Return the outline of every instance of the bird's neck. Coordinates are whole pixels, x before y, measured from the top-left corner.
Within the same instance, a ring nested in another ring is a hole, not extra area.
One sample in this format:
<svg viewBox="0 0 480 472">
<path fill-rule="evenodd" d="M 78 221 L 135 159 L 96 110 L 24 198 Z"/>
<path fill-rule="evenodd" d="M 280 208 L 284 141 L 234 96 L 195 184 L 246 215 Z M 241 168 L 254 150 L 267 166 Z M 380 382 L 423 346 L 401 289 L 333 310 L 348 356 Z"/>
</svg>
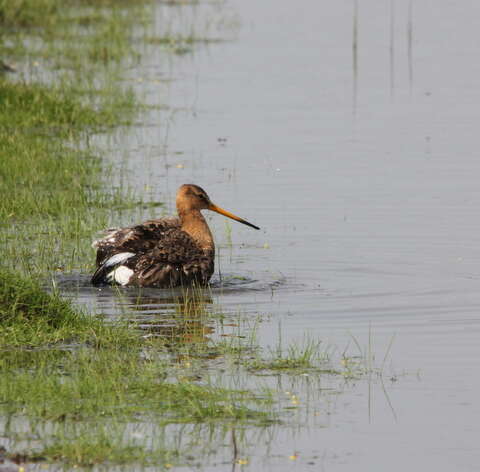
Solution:
<svg viewBox="0 0 480 472">
<path fill-rule="evenodd" d="M 185 212 L 179 211 L 179 216 L 181 224 L 181 229 L 191 236 L 192 238 L 202 250 L 209 251 L 214 251 L 214 243 L 212 234 L 203 216 L 199 210 L 192 210 L 194 211 Z"/>
</svg>

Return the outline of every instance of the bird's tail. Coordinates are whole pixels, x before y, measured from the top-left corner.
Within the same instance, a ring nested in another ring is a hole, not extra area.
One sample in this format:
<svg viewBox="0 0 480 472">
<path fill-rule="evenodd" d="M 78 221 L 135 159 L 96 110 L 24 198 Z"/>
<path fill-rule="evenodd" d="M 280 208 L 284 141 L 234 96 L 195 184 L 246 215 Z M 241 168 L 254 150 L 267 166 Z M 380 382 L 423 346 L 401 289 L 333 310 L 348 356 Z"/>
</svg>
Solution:
<svg viewBox="0 0 480 472">
<path fill-rule="evenodd" d="M 127 252 L 122 252 L 114 255 L 105 260 L 96 270 L 91 279 L 91 283 L 96 286 L 118 284 L 123 285 L 127 285 L 130 278 L 134 271 L 123 264 L 129 259 L 135 255 L 135 253 Z"/>
</svg>

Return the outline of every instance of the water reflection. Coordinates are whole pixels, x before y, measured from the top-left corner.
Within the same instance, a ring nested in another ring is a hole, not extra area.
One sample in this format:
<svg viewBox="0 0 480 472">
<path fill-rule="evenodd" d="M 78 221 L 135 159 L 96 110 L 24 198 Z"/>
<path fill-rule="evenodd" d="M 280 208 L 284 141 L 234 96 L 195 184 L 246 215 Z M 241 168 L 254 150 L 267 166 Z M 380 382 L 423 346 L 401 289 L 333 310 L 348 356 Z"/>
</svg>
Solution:
<svg viewBox="0 0 480 472">
<path fill-rule="evenodd" d="M 130 308 L 131 318 L 135 318 L 135 312 L 138 312 L 137 323 L 139 328 L 145 331 L 147 336 L 160 336 L 168 339 L 172 345 L 208 342 L 210 334 L 214 333 L 214 325 L 211 317 L 213 300 L 209 295 L 194 289 L 186 289 L 182 294 L 168 298 L 161 298 L 159 304 L 159 299 L 151 295 L 147 296 L 135 295 L 127 296 L 127 302 Z M 165 305 L 171 307 L 166 314 Z"/>
<path fill-rule="evenodd" d="M 358 83 L 358 0 L 354 0 L 353 17 L 353 23 L 352 46 L 353 70 L 353 114 L 356 115 L 357 109 Z"/>
<path fill-rule="evenodd" d="M 228 327 L 235 326 L 238 309 L 231 305 L 224 303 L 225 297 L 237 299 L 251 292 L 258 296 L 271 298 L 278 287 L 289 287 L 284 277 L 270 274 L 260 274 L 258 279 L 242 274 L 225 274 L 213 278 L 212 282 L 207 288 L 191 287 L 168 289 L 125 287 L 93 287 L 88 276 L 80 273 L 58 274 L 54 284 L 65 297 L 69 298 L 79 307 L 87 313 L 101 316 L 108 322 L 129 322 L 142 331 L 144 338 L 161 337 L 165 340 L 167 347 L 171 346 L 172 350 L 180 346 L 187 347 L 191 345 L 208 344 L 212 337 L 233 336 Z M 224 322 L 225 317 L 234 318 L 234 323 Z"/>
<path fill-rule="evenodd" d="M 390 95 L 393 100 L 395 89 L 395 0 L 391 0 L 390 5 L 390 45 L 389 49 L 390 55 Z"/>
<path fill-rule="evenodd" d="M 168 319 L 178 319 L 179 312 L 183 313 L 185 317 L 198 318 L 212 314 L 213 310 L 219 311 L 230 310 L 222 301 L 222 307 L 217 306 L 219 297 L 228 296 L 244 296 L 250 292 L 261 294 L 268 296 L 273 294 L 275 290 L 281 287 L 285 290 L 301 288 L 300 284 L 286 279 L 282 274 L 274 273 L 267 271 L 257 271 L 254 275 L 244 272 L 239 272 L 234 274 L 226 273 L 214 275 L 208 287 L 195 289 L 189 288 L 160 289 L 156 288 L 115 287 L 92 287 L 89 276 L 82 273 L 59 273 L 54 281 L 54 286 L 61 291 L 63 296 L 71 299 L 82 309 L 91 314 L 102 314 L 113 322 L 128 319 L 142 325 L 159 323 L 163 325 L 168 323 Z"/>
<path fill-rule="evenodd" d="M 407 48 L 408 66 L 409 84 L 410 94 L 412 94 L 413 88 L 413 0 L 410 0 L 408 7 L 407 32 Z"/>
</svg>

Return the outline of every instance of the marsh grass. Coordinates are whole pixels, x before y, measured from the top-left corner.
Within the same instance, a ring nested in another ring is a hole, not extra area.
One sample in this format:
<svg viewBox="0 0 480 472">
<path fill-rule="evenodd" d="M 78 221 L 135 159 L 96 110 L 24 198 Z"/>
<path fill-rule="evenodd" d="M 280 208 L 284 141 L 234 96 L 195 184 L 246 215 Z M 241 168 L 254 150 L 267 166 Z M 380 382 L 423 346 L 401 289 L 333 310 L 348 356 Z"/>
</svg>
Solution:
<svg viewBox="0 0 480 472">
<path fill-rule="evenodd" d="M 92 257 L 89 240 L 107 221 L 112 208 L 135 206 L 143 202 L 126 188 L 107 188 L 105 182 L 113 171 L 102 162 L 99 150 L 88 146 L 89 136 L 129 123 L 141 108 L 131 89 L 121 84 L 120 59 L 131 56 L 131 39 L 134 27 L 142 16 L 136 15 L 139 3 L 130 8 L 127 2 L 116 8 L 108 1 L 91 2 L 48 0 L 11 0 L 0 3 L 0 23 L 3 27 L 0 43 L 1 54 L 21 60 L 23 72 L 13 77 L 0 79 L 0 181 L 0 246 L 4 255 L 1 263 L 17 272 L 45 278 L 54 270 L 84 269 L 91 263 Z M 37 75 L 26 72 L 30 54 L 35 56 L 35 62 L 48 58 L 42 65 L 45 72 L 40 81 L 32 81 Z M 118 65 L 99 68 L 96 54 L 103 55 L 104 64 L 113 58 Z"/>
<path fill-rule="evenodd" d="M 90 132 L 118 123 L 117 113 L 125 117 L 136 108 L 130 95 L 119 96 L 116 103 L 109 103 L 107 108 L 98 108 L 82 103 L 77 89 L 64 87 L 57 90 L 36 84 L 27 85 L 0 81 L 0 99 L 3 108 L 0 117 L 0 175 L 3 183 L 0 187 L 0 217 L 2 221 L 17 222 L 26 218 L 41 216 L 43 220 L 90 208 L 110 206 L 115 200 L 115 195 L 106 194 L 101 184 L 102 165 L 97 155 L 87 148 L 83 149 L 78 142 L 84 132 Z"/>
<path fill-rule="evenodd" d="M 87 343 L 92 346 L 115 346 L 119 344 L 126 345 L 138 343 L 136 334 L 121 325 L 116 327 L 108 326 L 100 320 L 80 313 L 72 307 L 70 302 L 62 299 L 57 293 L 47 294 L 37 282 L 26 277 L 18 278 L 15 273 L 0 267 L 0 348 L 3 352 L 0 362 L 5 362 L 11 349 L 27 349 L 51 346 Z"/>
<path fill-rule="evenodd" d="M 3 255 L 2 264 L 21 273 L 44 274 L 57 268 L 85 266 L 91 254 L 87 240 L 103 224 L 107 223 L 109 209 L 126 196 L 117 189 L 106 191 L 103 185 L 104 174 L 111 171 L 103 166 L 95 150 L 82 146 L 80 141 L 84 133 L 111 126 L 118 122 L 117 113 L 125 118 L 135 113 L 135 104 L 130 96 L 119 96 L 116 102 L 106 104 L 104 108 L 85 103 L 78 95 L 78 91 L 64 87 L 59 90 L 36 84 L 27 85 L 0 81 L 0 100 L 3 106 L 0 116 L 0 217 L 0 243 Z"/>
<path fill-rule="evenodd" d="M 61 299 L 55 294 L 45 294 L 34 281 L 12 282 L 11 274 L 2 271 L 0 302 L 1 310 L 0 339 L 2 354 L 0 358 L 0 416 L 8 420 L 0 422 L 0 434 L 10 438 L 10 457 L 24 457 L 24 461 L 38 461 L 59 462 L 68 465 L 90 465 L 107 461 L 115 464 L 132 463 L 151 464 L 158 460 L 168 460 L 185 454 L 185 450 L 180 451 L 166 438 L 161 440 L 146 433 L 139 439 L 132 432 L 132 423 L 161 429 L 171 425 L 211 424 L 213 428 L 257 426 L 262 427 L 277 423 L 278 419 L 272 407 L 274 397 L 247 387 L 232 388 L 223 386 L 221 380 L 211 381 L 207 375 L 191 375 L 190 363 L 171 362 L 172 341 L 157 337 L 144 338 L 139 331 L 127 326 L 111 326 L 74 310 L 69 302 Z M 26 435 L 13 426 L 20 421 L 23 432 L 27 423 L 28 439 L 33 444 L 25 450 Z"/>
<path fill-rule="evenodd" d="M 146 434 L 139 439 L 132 431 L 132 424 L 143 425 L 148 429 L 153 425 L 161 430 L 169 425 L 211 424 L 213 428 L 231 426 L 243 427 L 252 426 L 264 427 L 279 421 L 271 408 L 273 400 L 268 396 L 256 394 L 250 389 L 227 388 L 205 381 L 199 382 L 191 381 L 177 369 L 173 369 L 154 346 L 140 348 L 133 343 L 128 349 L 123 342 L 118 348 L 75 347 L 65 351 L 53 350 L 11 352 L 0 361 L 2 380 L 0 387 L 0 412 L 12 425 L 20 414 L 29 425 L 30 437 L 36 444 L 34 458 L 70 464 L 90 465 L 106 461 L 117 464 L 137 462 L 147 464 L 185 454 L 186 450 L 178 451 L 167 439 Z M 27 450 L 13 446 L 12 454 L 32 454 L 32 447 Z M 1 430 L 1 434 L 15 438 L 14 427 Z M 147 348 L 149 353 L 147 361 L 145 354 Z M 19 444 L 24 439 L 19 434 Z"/>
<path fill-rule="evenodd" d="M 167 380 L 168 365 L 160 359 L 145 361 L 138 349 L 131 347 L 127 349 L 96 349 L 82 348 L 65 352 L 58 363 L 46 362 L 41 355 L 32 354 L 38 362 L 34 370 L 18 368 L 10 355 L 9 366 L 2 364 L 2 384 L 0 388 L 0 401 L 6 405 L 2 408 L 8 415 L 20 410 L 29 417 L 46 420 L 77 421 L 98 420 L 102 418 L 112 418 L 125 421 L 133 417 L 155 419 L 156 424 L 209 422 L 218 420 L 245 421 L 262 421 L 272 419 L 267 412 L 248 407 L 266 403 L 265 398 L 257 398 L 251 392 L 198 384 L 187 381 Z"/>
<path fill-rule="evenodd" d="M 59 462 L 66 465 L 91 465 L 107 461 L 115 464 L 132 463 L 151 464 L 158 460 L 172 460 L 181 452 L 166 440 L 154 441 L 148 433 L 140 441 L 132 431 L 132 423 L 154 426 L 161 429 L 170 425 L 211 424 L 213 428 L 231 426 L 242 427 L 251 426 L 264 427 L 279 421 L 272 408 L 273 396 L 247 388 L 224 387 L 220 380 L 214 382 L 204 375 L 191 375 L 190 364 L 171 361 L 172 343 L 184 344 L 184 340 L 141 336 L 141 331 L 128 326 L 106 324 L 100 320 L 80 313 L 55 293 L 46 294 L 36 282 L 27 279 L 17 280 L 6 269 L 0 269 L 0 376 L 0 416 L 8 420 L 1 423 L 0 435 L 11 438 L 10 457 L 30 461 Z M 25 434 L 15 430 L 14 424 L 19 421 L 29 430 L 28 438 L 32 445 L 25 449 Z M 186 302 L 184 317 L 194 316 L 196 308 Z"/>
<path fill-rule="evenodd" d="M 147 465 L 177 455 L 183 457 L 189 449 L 177 449 L 162 432 L 169 425 L 210 424 L 213 430 L 233 425 L 238 427 L 270 425 L 278 421 L 268 398 L 255 394 L 249 389 L 242 390 L 222 387 L 206 382 L 200 383 L 188 380 L 179 369 L 172 370 L 170 365 L 154 355 L 150 347 L 149 360 L 145 360 L 145 345 L 141 349 L 121 343 L 117 349 L 84 347 L 71 344 L 62 350 L 58 347 L 54 349 L 8 351 L 1 361 L 0 409 L 2 418 L 7 418 L 0 428 L 2 436 L 10 438 L 9 452 L 12 456 L 25 455 L 25 460 L 57 461 L 71 465 L 89 465 L 106 461 L 117 464 L 139 462 Z M 139 438 L 132 425 L 145 428 L 148 432 Z M 159 436 L 148 433 L 154 424 Z M 31 446 L 25 447 L 25 441 L 30 442 Z M 21 424 L 18 430 L 14 424 Z"/>
<path fill-rule="evenodd" d="M 171 449 L 164 449 L 161 444 L 148 450 L 133 441 L 124 441 L 124 429 L 117 427 L 92 427 L 76 432 L 76 440 L 72 442 L 71 437 L 55 438 L 52 443 L 34 455 L 44 461 L 57 462 L 78 466 L 89 467 L 99 464 L 131 464 L 154 465 L 162 468 L 162 462 L 167 465 L 161 469 L 167 470 L 178 458 L 178 453 Z"/>
<path fill-rule="evenodd" d="M 335 371 L 327 367 L 330 359 L 327 351 L 323 349 L 322 341 L 318 340 L 314 340 L 307 338 L 300 342 L 292 342 L 284 349 L 278 346 L 273 349 L 269 349 L 267 356 L 257 358 L 248 363 L 248 369 L 253 372 L 256 371 L 291 371 L 296 372 L 317 369 L 330 373 L 335 373 Z"/>
<path fill-rule="evenodd" d="M 101 65 L 120 62 L 126 58 L 135 58 L 138 54 L 133 45 L 134 28 L 148 24 L 149 0 L 133 2 L 106 0 L 9 0 L 0 2 L 0 24 L 6 33 L 0 37 L 0 49 L 3 55 L 22 62 L 32 57 L 36 63 L 44 62 L 54 69 L 77 69 L 81 66 L 91 69 Z"/>
<path fill-rule="evenodd" d="M 329 345 L 321 340 L 307 336 L 300 340 L 293 340 L 284 346 L 282 329 L 279 324 L 278 343 L 274 346 L 262 347 L 258 338 L 258 330 L 262 320 L 261 315 L 254 319 L 240 314 L 227 317 L 221 313 L 210 312 L 207 316 L 205 309 L 203 323 L 210 317 L 209 323 L 215 322 L 215 327 L 209 332 L 222 334 L 215 336 L 196 338 L 195 342 L 181 343 L 176 346 L 176 352 L 184 362 L 194 363 L 199 361 L 199 369 L 206 367 L 200 362 L 211 359 L 223 359 L 225 366 L 237 366 L 249 374 L 265 376 L 310 374 L 320 376 L 337 376 L 344 379 L 363 378 L 367 375 L 382 375 L 391 349 L 390 343 L 380 366 L 376 364 L 374 356 L 368 357 L 367 347 L 359 354 L 352 354 L 347 347 L 340 354 L 335 346 Z"/>
</svg>

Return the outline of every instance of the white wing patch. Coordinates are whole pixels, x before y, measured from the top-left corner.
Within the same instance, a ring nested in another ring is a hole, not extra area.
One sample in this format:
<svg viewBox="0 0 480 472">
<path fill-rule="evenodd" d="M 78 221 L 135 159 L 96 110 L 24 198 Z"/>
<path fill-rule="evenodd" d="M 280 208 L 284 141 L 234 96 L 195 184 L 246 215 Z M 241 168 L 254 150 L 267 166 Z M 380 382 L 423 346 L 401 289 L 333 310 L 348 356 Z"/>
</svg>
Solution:
<svg viewBox="0 0 480 472">
<path fill-rule="evenodd" d="M 133 270 L 125 266 L 120 266 L 107 274 L 107 279 L 110 283 L 115 282 L 121 285 L 127 285 L 130 279 L 134 272 Z"/>
<path fill-rule="evenodd" d="M 116 254 L 105 261 L 104 266 L 108 267 L 125 262 L 125 261 L 134 256 L 135 256 L 135 253 L 129 252 L 124 252 Z"/>
</svg>

